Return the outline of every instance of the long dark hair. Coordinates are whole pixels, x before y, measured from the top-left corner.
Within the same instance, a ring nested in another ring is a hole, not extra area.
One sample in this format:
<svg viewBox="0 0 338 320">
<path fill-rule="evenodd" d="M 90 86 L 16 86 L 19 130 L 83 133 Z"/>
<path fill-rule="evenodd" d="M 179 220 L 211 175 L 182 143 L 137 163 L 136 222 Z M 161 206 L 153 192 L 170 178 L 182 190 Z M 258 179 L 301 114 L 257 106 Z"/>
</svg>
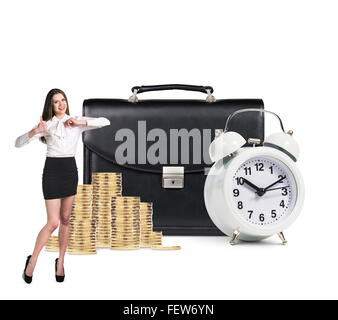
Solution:
<svg viewBox="0 0 338 320">
<path fill-rule="evenodd" d="M 43 121 L 47 121 L 51 119 L 52 119 L 55 114 L 54 110 L 53 109 L 52 99 L 54 95 L 58 94 L 62 94 L 66 100 L 67 104 L 66 114 L 69 115 L 69 109 L 68 100 L 66 94 L 60 89 L 54 88 L 49 91 L 46 97 L 43 111 L 42 116 Z M 46 143 L 46 139 L 43 137 L 40 138 L 41 142 Z"/>
</svg>

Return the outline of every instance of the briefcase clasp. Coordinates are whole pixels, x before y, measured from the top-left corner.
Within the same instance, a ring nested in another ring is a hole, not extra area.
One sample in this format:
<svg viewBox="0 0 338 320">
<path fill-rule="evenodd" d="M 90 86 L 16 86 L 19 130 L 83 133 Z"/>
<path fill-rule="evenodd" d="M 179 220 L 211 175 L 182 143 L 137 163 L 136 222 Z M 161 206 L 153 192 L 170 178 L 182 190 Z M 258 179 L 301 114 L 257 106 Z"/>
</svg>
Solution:
<svg viewBox="0 0 338 320">
<path fill-rule="evenodd" d="M 162 188 L 178 188 L 176 189 L 184 188 L 184 167 L 163 167 L 162 176 Z"/>
</svg>

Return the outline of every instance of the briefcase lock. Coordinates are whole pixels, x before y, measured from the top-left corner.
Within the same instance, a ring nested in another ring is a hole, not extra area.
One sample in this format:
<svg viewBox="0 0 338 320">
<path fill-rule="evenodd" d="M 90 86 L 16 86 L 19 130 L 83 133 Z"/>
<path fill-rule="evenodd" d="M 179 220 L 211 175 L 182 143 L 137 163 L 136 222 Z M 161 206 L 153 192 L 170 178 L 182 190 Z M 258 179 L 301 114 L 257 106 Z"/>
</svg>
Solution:
<svg viewBox="0 0 338 320">
<path fill-rule="evenodd" d="M 162 176 L 162 188 L 184 188 L 184 167 L 163 167 Z"/>
</svg>

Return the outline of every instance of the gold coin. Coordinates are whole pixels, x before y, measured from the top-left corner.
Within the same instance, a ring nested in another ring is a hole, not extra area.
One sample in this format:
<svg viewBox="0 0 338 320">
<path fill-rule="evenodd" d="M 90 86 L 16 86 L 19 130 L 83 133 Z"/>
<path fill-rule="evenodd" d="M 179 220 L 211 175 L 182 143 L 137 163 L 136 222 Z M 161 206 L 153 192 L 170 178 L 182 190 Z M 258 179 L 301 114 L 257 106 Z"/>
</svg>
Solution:
<svg viewBox="0 0 338 320">
<path fill-rule="evenodd" d="M 72 212 L 77 212 L 82 213 L 80 212 L 89 213 L 92 211 L 92 208 L 90 207 L 73 207 L 72 210 Z"/>
<path fill-rule="evenodd" d="M 92 181 L 92 185 L 102 185 L 106 184 L 115 185 L 121 185 L 122 183 L 122 179 L 119 177 L 114 177 L 112 178 L 94 178 Z"/>
<path fill-rule="evenodd" d="M 94 247 L 96 243 L 96 240 L 85 241 L 77 240 L 72 240 L 68 242 L 68 246 L 71 247 L 83 247 L 85 246 L 90 247 L 90 246 Z"/>
<path fill-rule="evenodd" d="M 139 227 L 137 226 L 113 226 L 115 225 L 111 226 L 111 231 L 124 232 L 139 232 L 141 231 Z"/>
<path fill-rule="evenodd" d="M 92 224 L 93 222 L 93 220 L 91 216 L 90 215 L 86 216 L 75 215 L 70 217 L 70 222 L 74 224 L 81 223 L 81 222 L 85 222 L 89 224 Z"/>
<path fill-rule="evenodd" d="M 93 194 L 93 201 L 101 201 L 102 199 L 105 201 L 109 201 L 109 203 L 111 199 L 109 199 L 113 196 L 120 194 L 122 191 L 117 189 L 115 190 L 110 189 L 112 190 L 106 189 L 108 190 L 99 190 L 98 192 L 94 193 Z"/>
<path fill-rule="evenodd" d="M 140 226 L 140 220 L 136 218 L 128 217 L 130 218 L 123 218 L 125 217 L 117 218 L 112 216 L 110 220 L 112 225 L 123 225 L 121 226 L 128 225 L 135 225 Z"/>
<path fill-rule="evenodd" d="M 96 186 L 106 186 L 104 185 L 113 186 L 121 186 L 122 184 L 122 180 L 119 178 L 116 178 L 112 179 L 93 179 L 92 183 L 93 187 Z"/>
<path fill-rule="evenodd" d="M 87 189 L 81 189 L 81 188 L 79 189 L 78 187 L 77 192 L 76 196 L 81 195 L 88 196 L 86 195 L 91 195 L 92 193 L 92 188 L 93 190 L 92 185 L 89 190 L 89 188 Z"/>
<path fill-rule="evenodd" d="M 104 193 L 108 191 L 118 191 L 122 190 L 122 185 L 119 183 L 108 183 L 102 184 L 104 183 L 99 184 L 95 183 L 93 186 L 93 195 L 100 193 Z"/>
<path fill-rule="evenodd" d="M 113 226 L 136 226 L 140 227 L 140 221 L 137 219 L 131 219 L 133 218 L 127 219 L 123 218 L 121 219 L 117 219 L 112 217 L 110 221 Z"/>
<path fill-rule="evenodd" d="M 111 205 L 111 211 L 115 213 L 121 213 L 125 212 L 127 213 L 140 215 L 138 207 L 134 206 L 126 207 L 128 206 L 120 206 Z"/>
<path fill-rule="evenodd" d="M 92 232 L 94 232 L 94 229 L 91 227 L 80 227 L 74 228 L 74 227 L 70 229 L 70 234 L 83 235 L 83 236 L 88 235 Z"/>
<path fill-rule="evenodd" d="M 102 186 L 95 185 L 93 191 L 93 197 L 94 197 L 98 195 L 110 195 L 110 197 L 114 197 L 119 195 L 117 193 L 123 192 L 122 191 L 122 186 L 120 185 L 104 185 L 106 186 L 100 185 Z"/>
<path fill-rule="evenodd" d="M 103 232 L 99 233 L 96 233 L 96 241 L 104 240 L 105 241 L 110 241 L 110 233 L 108 232 L 105 233 Z"/>
<path fill-rule="evenodd" d="M 76 246 L 69 246 L 68 249 L 71 250 L 78 250 L 87 251 L 96 249 L 96 242 L 94 245 L 90 245 Z"/>
<path fill-rule="evenodd" d="M 110 206 L 111 204 L 111 209 L 114 211 L 131 211 L 139 213 L 139 209 L 138 205 L 118 205 L 111 203 Z"/>
<path fill-rule="evenodd" d="M 152 231 L 151 229 L 145 230 L 141 228 L 141 233 L 142 237 L 144 236 L 148 236 L 146 235 L 150 234 L 151 230 Z"/>
<path fill-rule="evenodd" d="M 110 230 L 96 230 L 96 237 L 98 238 L 102 237 L 109 238 L 111 234 Z"/>
<path fill-rule="evenodd" d="M 113 191 L 119 192 L 117 191 L 122 191 L 122 185 L 118 184 L 100 184 L 102 185 L 95 184 L 93 190 L 93 194 L 94 196 L 98 194 L 103 194 Z M 112 195 L 115 196 L 117 195 Z"/>
<path fill-rule="evenodd" d="M 75 223 L 78 221 L 93 222 L 91 221 L 92 219 L 92 215 L 90 214 L 72 214 L 70 218 L 71 223 L 72 222 L 76 222 Z"/>
<path fill-rule="evenodd" d="M 156 250 L 179 250 L 182 248 L 179 246 L 152 246 L 151 249 Z"/>
<path fill-rule="evenodd" d="M 140 225 L 140 219 L 136 217 L 130 216 L 132 217 L 126 217 L 122 216 L 118 217 L 112 215 L 111 218 L 111 222 L 114 223 L 119 223 L 126 224 L 131 223 L 135 224 L 136 223 Z"/>
<path fill-rule="evenodd" d="M 132 238 L 136 238 L 134 237 L 140 238 L 140 233 L 138 232 L 128 231 L 122 232 L 118 232 L 114 230 L 112 230 L 110 234 L 112 236 L 117 237 Z"/>
<path fill-rule="evenodd" d="M 113 185 L 118 184 L 122 184 L 122 179 L 119 177 L 114 177 L 110 178 L 96 178 L 92 179 L 92 183 L 93 187 L 94 185 L 109 184 Z"/>
<path fill-rule="evenodd" d="M 96 184 L 107 183 L 122 183 L 122 178 L 118 176 L 114 177 L 96 177 L 92 179 L 92 185 Z"/>
<path fill-rule="evenodd" d="M 96 254 L 96 250 L 94 251 L 82 251 L 74 250 L 70 250 L 66 252 L 69 254 L 79 255 L 83 254 L 81 255 L 87 255 Z"/>
<path fill-rule="evenodd" d="M 93 171 L 92 176 L 101 175 L 122 175 L 122 172 L 94 172 Z"/>
<path fill-rule="evenodd" d="M 101 188 L 95 188 L 93 194 L 93 199 L 94 199 L 101 196 L 109 197 L 110 198 L 119 195 L 122 191 L 122 187 L 103 187 Z"/>
<path fill-rule="evenodd" d="M 98 220 L 96 224 L 96 229 L 109 229 L 110 231 L 111 226 L 112 225 L 108 222 Z"/>
<path fill-rule="evenodd" d="M 105 232 L 97 230 L 96 234 L 96 238 L 98 239 L 103 238 L 110 238 L 110 233 L 108 229 L 107 232 Z"/>
<path fill-rule="evenodd" d="M 95 209 L 99 209 L 103 208 L 111 210 L 111 205 L 109 201 L 95 201 L 94 203 L 93 201 L 92 208 Z"/>
<path fill-rule="evenodd" d="M 116 178 L 112 179 L 93 179 L 92 183 L 93 187 L 96 186 L 103 186 L 107 185 L 112 186 L 121 186 L 122 184 L 122 180 L 119 178 Z"/>
<path fill-rule="evenodd" d="M 93 208 L 92 210 L 92 214 L 100 215 L 109 216 L 110 218 L 111 214 L 111 210 L 110 212 L 109 208 L 105 208 L 107 209 L 103 208 L 99 209 L 100 208 Z"/>
<path fill-rule="evenodd" d="M 69 239 L 68 245 L 69 247 L 82 246 L 90 246 L 95 247 L 96 243 L 96 239 L 91 239 L 83 241 L 81 240 L 75 239 L 71 239 L 70 241 Z"/>
<path fill-rule="evenodd" d="M 77 205 L 89 205 L 89 207 L 92 203 L 92 199 L 90 198 L 86 198 L 88 199 L 76 199 L 72 204 L 72 206 Z"/>
<path fill-rule="evenodd" d="M 91 203 L 92 201 L 92 196 L 81 196 L 77 197 L 77 195 L 74 199 L 73 204 L 80 203 Z"/>
<path fill-rule="evenodd" d="M 133 241 L 121 240 L 117 240 L 112 238 L 110 241 L 110 245 L 115 247 L 118 246 L 140 246 L 140 242 L 138 241 Z"/>
<path fill-rule="evenodd" d="M 114 203 L 122 205 L 131 204 L 137 204 L 139 205 L 140 200 L 139 198 L 131 197 L 112 197 L 111 201 Z"/>
<path fill-rule="evenodd" d="M 92 209 L 92 207 L 87 205 L 88 206 L 80 206 L 76 205 L 72 207 L 72 211 L 81 212 L 79 211 L 90 212 Z"/>
<path fill-rule="evenodd" d="M 134 246 L 136 247 L 110 247 L 111 250 L 137 250 L 141 247 L 138 246 Z"/>
<path fill-rule="evenodd" d="M 73 217 L 71 218 L 70 219 L 72 228 L 73 227 L 89 227 L 93 225 L 92 221 L 89 219 L 74 219 Z"/>
<path fill-rule="evenodd" d="M 79 216 L 72 216 L 71 215 L 70 220 L 72 223 L 72 225 L 81 226 L 89 226 L 93 224 L 92 218 L 91 220 L 89 215 L 87 219 L 85 219 L 81 218 L 80 220 Z M 85 215 L 84 217 L 86 217 Z"/>
<path fill-rule="evenodd" d="M 140 235 L 141 231 L 139 228 L 135 227 L 116 227 L 112 226 L 110 230 L 112 231 L 110 232 L 123 233 L 139 233 Z"/>
<path fill-rule="evenodd" d="M 137 232 L 136 234 L 130 233 L 127 234 L 123 233 L 111 233 L 111 238 L 117 239 L 134 240 L 139 240 L 140 238 L 140 236 Z"/>
<path fill-rule="evenodd" d="M 110 245 L 113 246 L 140 246 L 140 241 L 138 240 L 127 240 L 121 239 L 117 240 L 116 238 L 111 238 L 110 241 Z"/>
<path fill-rule="evenodd" d="M 86 208 L 90 209 L 92 205 L 92 202 L 90 201 L 88 202 L 75 202 L 72 204 L 72 208 L 82 208 L 86 209 Z"/>
<path fill-rule="evenodd" d="M 116 196 L 112 196 L 111 199 L 112 202 L 120 204 L 124 204 L 137 203 L 139 206 L 140 200 L 140 199 L 136 197 L 117 196 Z"/>
<path fill-rule="evenodd" d="M 140 216 L 136 213 L 124 212 L 111 212 L 111 216 L 112 220 L 121 221 L 127 221 L 134 220 L 140 222 L 141 222 Z"/>
<path fill-rule="evenodd" d="M 94 221 L 90 218 L 75 217 L 71 217 L 70 219 L 70 223 L 73 227 L 80 226 L 95 226 L 95 221 Z"/>
<path fill-rule="evenodd" d="M 109 247 L 110 245 L 110 238 L 97 238 L 96 243 L 96 247 Z"/>
<path fill-rule="evenodd" d="M 141 230 L 139 225 L 137 224 L 117 224 L 113 223 L 115 224 L 111 224 L 111 228 L 114 229 L 131 229 L 135 230 L 136 229 L 140 231 Z"/>
<path fill-rule="evenodd" d="M 78 234 L 89 235 L 95 232 L 96 229 L 95 226 L 90 226 L 92 227 L 87 228 L 89 227 L 73 227 L 70 229 L 70 233 L 73 234 Z"/>
<path fill-rule="evenodd" d="M 102 233 L 105 232 L 110 233 L 111 231 L 110 227 L 109 226 L 109 225 L 106 226 L 102 225 L 98 225 L 95 230 L 97 234 L 98 233 Z"/>
<path fill-rule="evenodd" d="M 96 176 L 92 176 L 92 183 L 93 181 L 102 180 L 113 180 L 117 179 L 122 180 L 122 176 L 120 175 L 94 175 Z"/>
<path fill-rule="evenodd" d="M 141 221 L 140 217 L 137 213 L 123 212 L 111 212 L 111 215 L 112 219 L 119 220 L 134 220 Z"/>
<path fill-rule="evenodd" d="M 71 213 L 70 219 L 73 220 L 80 220 L 84 221 L 82 220 L 90 221 L 92 216 L 92 212 L 77 212 L 75 211 Z"/>
<path fill-rule="evenodd" d="M 125 202 L 125 203 L 112 200 L 110 201 L 112 202 L 110 202 L 113 207 L 122 208 L 132 208 L 134 207 L 138 209 L 139 211 L 140 209 L 140 207 L 138 202 L 137 201 L 133 201 Z"/>
<path fill-rule="evenodd" d="M 112 239 L 116 239 L 133 240 L 140 240 L 140 236 L 137 232 L 136 234 L 130 233 L 127 234 L 123 233 L 111 233 L 110 235 Z"/>
</svg>

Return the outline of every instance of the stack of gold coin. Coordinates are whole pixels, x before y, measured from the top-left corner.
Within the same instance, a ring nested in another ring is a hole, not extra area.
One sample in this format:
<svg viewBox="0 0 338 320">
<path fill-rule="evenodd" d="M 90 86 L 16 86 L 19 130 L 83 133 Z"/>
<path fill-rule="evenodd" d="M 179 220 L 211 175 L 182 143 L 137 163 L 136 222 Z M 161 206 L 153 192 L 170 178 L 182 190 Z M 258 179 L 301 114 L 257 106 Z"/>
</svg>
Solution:
<svg viewBox="0 0 338 320">
<path fill-rule="evenodd" d="M 45 250 L 54 252 L 59 251 L 59 243 L 58 236 L 51 235 L 47 242 L 45 246 Z"/>
<path fill-rule="evenodd" d="M 110 248 L 117 250 L 140 249 L 140 197 L 111 197 L 111 235 Z"/>
<path fill-rule="evenodd" d="M 162 232 L 156 232 L 152 231 L 150 234 L 150 238 L 151 246 L 157 246 L 162 245 Z"/>
<path fill-rule="evenodd" d="M 72 211 L 70 219 L 70 232 L 68 244 L 68 248 L 67 252 L 73 254 L 96 254 L 95 229 L 95 223 L 92 217 L 92 185 L 78 185 L 72 208 Z"/>
<path fill-rule="evenodd" d="M 111 223 L 111 197 L 118 196 L 122 196 L 122 177 L 121 173 L 111 172 L 96 172 L 92 174 L 93 195 L 92 212 L 93 218 L 95 222 L 96 230 L 96 247 L 102 247 L 100 248 L 110 247 Z"/>
<path fill-rule="evenodd" d="M 153 213 L 153 204 L 150 202 L 141 202 L 140 205 L 140 209 L 141 229 L 141 241 L 140 246 L 143 248 L 151 247 L 152 245 L 152 241 L 153 223 L 152 219 Z"/>
</svg>

